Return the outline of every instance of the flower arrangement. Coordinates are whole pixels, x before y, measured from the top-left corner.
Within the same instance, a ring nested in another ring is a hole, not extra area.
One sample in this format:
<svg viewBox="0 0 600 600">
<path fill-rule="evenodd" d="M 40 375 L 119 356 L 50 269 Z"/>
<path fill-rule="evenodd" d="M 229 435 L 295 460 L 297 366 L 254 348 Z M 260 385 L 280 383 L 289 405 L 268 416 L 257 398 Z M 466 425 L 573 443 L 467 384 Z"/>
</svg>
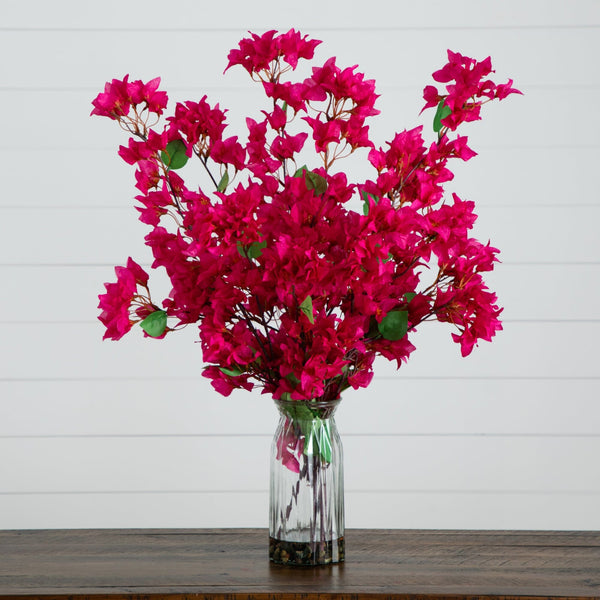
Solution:
<svg viewBox="0 0 600 600">
<path fill-rule="evenodd" d="M 401 365 L 415 349 L 409 337 L 421 323 L 432 320 L 453 324 L 452 337 L 466 357 L 479 340 L 490 340 L 501 327 L 496 295 L 486 287 L 481 273 L 493 270 L 499 250 L 468 235 L 475 221 L 474 202 L 444 195 L 444 184 L 454 178 L 448 164 L 451 159 L 470 160 L 475 154 L 456 130 L 463 123 L 479 119 L 482 105 L 518 92 L 509 81 L 498 86 L 487 77 L 492 71 L 490 57 L 480 62 L 448 50 L 448 63 L 432 75 L 446 90 L 427 85 L 424 91 L 425 108 L 434 108 L 432 143 L 425 143 L 422 125 L 396 134 L 381 148 L 370 141 L 367 119 L 377 115 L 375 84 L 353 68 L 340 68 L 332 57 L 301 82 L 285 80 L 301 60 L 311 60 L 319 42 L 292 30 L 282 34 L 272 31 L 244 39 L 229 53 L 227 69 L 240 64 L 263 89 L 270 103 L 260 116 L 247 117 L 247 140 L 225 135 L 227 112 L 203 99 L 178 103 L 164 126 L 161 122 L 168 95 L 159 89 L 160 78 L 148 82 L 113 79 L 94 100 L 92 114 L 110 117 L 133 136 L 118 154 L 135 169 L 139 219 L 151 228 L 144 241 L 152 250 L 154 269 L 164 268 L 172 285 L 170 296 L 158 304 L 151 298 L 148 273 L 132 259 L 115 269 L 117 278 L 100 297 L 100 319 L 106 327 L 104 338 L 118 340 L 138 322 L 147 336 L 160 338 L 189 324 L 198 324 L 206 375 L 220 394 L 260 385 L 263 392 L 281 400 L 337 399 L 345 389 L 367 387 L 373 376 L 373 362 L 378 354 Z M 338 168 L 339 160 L 362 151 L 374 171 L 372 179 L 358 182 Z M 209 187 L 187 187 L 182 176 L 192 158 L 204 173 Z"/>
</svg>

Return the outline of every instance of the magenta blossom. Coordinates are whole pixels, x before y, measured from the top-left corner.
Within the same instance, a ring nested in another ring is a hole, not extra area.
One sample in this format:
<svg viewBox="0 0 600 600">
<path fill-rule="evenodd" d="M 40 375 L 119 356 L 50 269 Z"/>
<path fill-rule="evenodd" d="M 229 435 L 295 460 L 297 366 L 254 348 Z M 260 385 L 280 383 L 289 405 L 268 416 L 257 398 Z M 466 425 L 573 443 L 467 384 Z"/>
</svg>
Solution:
<svg viewBox="0 0 600 600">
<path fill-rule="evenodd" d="M 99 319 L 105 326 L 106 330 L 103 339 L 109 339 L 118 340 L 130 330 L 135 320 L 130 317 L 130 310 L 138 294 L 138 286 L 147 289 L 148 275 L 133 259 L 128 258 L 127 267 L 115 267 L 115 272 L 118 280 L 114 283 L 105 283 L 106 292 L 98 297 L 100 301 L 98 307 L 102 309 Z"/>
<path fill-rule="evenodd" d="M 204 98 L 177 104 L 164 125 L 149 124 L 148 113 L 159 118 L 166 105 L 166 94 L 158 89 L 158 78 L 147 83 L 113 80 L 93 102 L 93 113 L 115 119 L 134 136 L 118 152 L 135 169 L 136 205 L 140 220 L 150 228 L 145 240 L 153 255 L 152 269 L 164 269 L 172 288 L 159 306 L 150 299 L 148 274 L 133 260 L 116 269 L 117 282 L 107 284 L 99 305 L 106 338 L 118 340 L 138 322 L 149 337 L 160 338 L 186 325 L 196 324 L 207 376 L 221 395 L 258 385 L 277 400 L 337 399 L 344 390 L 369 386 L 376 356 L 383 356 L 400 367 L 415 349 L 411 336 L 422 323 L 435 320 L 451 324 L 462 355 L 467 356 L 480 340 L 490 341 L 501 327 L 496 295 L 488 289 L 482 276 L 496 264 L 498 249 L 471 236 L 476 219 L 475 204 L 445 190 L 453 177 L 452 160 L 468 161 L 475 155 L 466 137 L 452 133 L 464 122 L 480 119 L 483 104 L 516 93 L 511 80 L 498 86 L 490 80 L 491 59 L 479 61 L 448 51 L 448 63 L 434 74 L 434 80 L 445 85 L 443 93 L 433 86 L 424 88 L 425 108 L 436 108 L 432 134 L 421 125 L 391 135 L 383 147 L 370 140 L 368 120 L 377 115 L 375 85 L 354 67 L 342 68 L 331 57 L 298 82 L 284 79 L 304 59 L 311 59 L 319 42 L 292 30 L 280 35 L 274 30 L 245 38 L 229 53 L 227 69 L 238 64 L 248 71 L 268 97 L 267 107 L 246 118 L 246 136 L 226 134 L 226 111 Z M 292 470 L 299 469 L 299 437 L 280 437 L 277 456 Z M 372 178 L 358 181 L 337 168 L 338 161 L 351 154 L 364 159 Z M 193 161 L 205 180 L 189 184 Z"/>
<path fill-rule="evenodd" d="M 129 114 L 131 108 L 142 105 L 140 110 L 147 110 L 160 116 L 167 104 L 167 92 L 157 90 L 161 80 L 157 77 L 145 84 L 139 80 L 132 82 L 128 82 L 128 74 L 121 80 L 113 79 L 112 82 L 106 83 L 104 93 L 99 94 L 93 102 L 94 108 L 90 114 L 94 115 L 107 116 L 112 119 L 117 120 Z"/>
</svg>

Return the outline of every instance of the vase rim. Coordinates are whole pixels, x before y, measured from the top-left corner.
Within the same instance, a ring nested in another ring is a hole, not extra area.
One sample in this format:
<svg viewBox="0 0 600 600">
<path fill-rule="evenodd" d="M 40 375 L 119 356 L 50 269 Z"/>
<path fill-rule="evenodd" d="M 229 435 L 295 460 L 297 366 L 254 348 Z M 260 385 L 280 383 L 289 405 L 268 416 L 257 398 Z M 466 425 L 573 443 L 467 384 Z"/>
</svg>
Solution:
<svg viewBox="0 0 600 600">
<path fill-rule="evenodd" d="M 288 407 L 300 405 L 306 405 L 315 408 L 332 408 L 337 406 L 341 401 L 341 396 L 336 399 L 328 400 L 292 400 L 274 399 L 274 403 L 279 406 L 283 406 Z"/>
</svg>

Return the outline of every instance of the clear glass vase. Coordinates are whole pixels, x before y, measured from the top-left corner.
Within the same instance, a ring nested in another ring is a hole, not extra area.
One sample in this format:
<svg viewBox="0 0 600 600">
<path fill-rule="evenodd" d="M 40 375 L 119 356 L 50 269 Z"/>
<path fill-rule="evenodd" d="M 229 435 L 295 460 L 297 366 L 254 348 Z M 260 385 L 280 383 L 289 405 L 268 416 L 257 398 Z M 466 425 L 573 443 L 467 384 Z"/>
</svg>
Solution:
<svg viewBox="0 0 600 600">
<path fill-rule="evenodd" d="M 336 563 L 344 560 L 344 497 L 342 445 L 333 414 L 341 400 L 331 401 L 275 401 L 281 417 L 272 443 L 270 467 L 270 535 L 269 552 L 270 560 L 276 563 L 292 565 L 316 565 Z"/>
</svg>

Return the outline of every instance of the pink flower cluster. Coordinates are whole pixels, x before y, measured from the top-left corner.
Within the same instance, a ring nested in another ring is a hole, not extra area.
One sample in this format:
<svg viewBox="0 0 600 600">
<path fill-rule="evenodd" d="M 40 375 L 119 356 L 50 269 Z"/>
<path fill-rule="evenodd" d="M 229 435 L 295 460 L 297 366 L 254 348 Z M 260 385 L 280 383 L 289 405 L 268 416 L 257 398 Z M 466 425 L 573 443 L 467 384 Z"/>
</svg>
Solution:
<svg viewBox="0 0 600 600">
<path fill-rule="evenodd" d="M 449 137 L 459 124 L 479 117 L 481 104 L 491 99 L 502 99 L 517 90 L 482 79 L 492 71 L 489 59 L 480 63 L 449 51 L 449 63 L 434 75 L 435 80 L 448 83 L 446 96 L 431 87 L 425 88 L 426 107 L 445 107 L 436 141 L 426 144 L 421 127 L 396 134 L 383 148 L 371 143 L 366 119 L 378 114 L 374 83 L 352 68 L 339 69 L 334 57 L 312 70 L 312 76 L 297 82 L 284 81 L 284 74 L 295 69 L 300 59 L 312 59 L 317 42 L 292 30 L 279 36 L 275 30 L 243 40 L 229 55 L 228 68 L 241 64 L 262 86 L 273 105 L 259 117 L 247 118 L 247 139 L 225 135 L 226 112 L 206 101 L 178 103 L 162 129 L 148 125 L 148 114 L 161 117 L 167 97 L 158 91 L 158 79 L 147 83 L 113 80 L 95 100 L 93 113 L 116 119 L 135 136 L 118 153 L 135 168 L 139 219 L 152 228 L 145 239 L 154 257 L 152 268 L 165 268 L 173 288 L 160 307 L 151 302 L 147 274 L 132 260 L 117 269 L 117 282 L 106 284 L 106 293 L 100 296 L 101 320 L 106 326 L 105 338 L 119 339 L 139 322 L 148 336 L 159 337 L 188 324 L 198 324 L 206 375 L 219 392 L 227 396 L 235 388 L 251 389 L 256 383 L 275 398 L 334 400 L 344 389 L 366 387 L 372 379 L 374 358 L 379 354 L 401 365 L 415 348 L 408 338 L 420 323 L 431 320 L 451 323 L 463 355 L 469 354 L 478 340 L 490 340 L 501 327 L 496 296 L 486 287 L 481 273 L 492 270 L 498 250 L 468 236 L 476 217 L 473 204 L 454 195 L 446 202 L 444 184 L 454 177 L 448 166 L 450 159 L 469 160 L 474 154 L 464 136 Z M 334 167 L 338 160 L 365 147 L 374 172 L 373 179 L 356 183 Z M 178 172 L 190 159 L 198 161 L 213 192 L 201 187 L 188 188 Z M 312 145 L 316 161 L 305 167 L 297 156 Z"/>
<path fill-rule="evenodd" d="M 441 69 L 433 73 L 433 80 L 442 83 L 449 83 L 446 87 L 447 94 L 440 95 L 435 86 L 427 86 L 424 91 L 425 108 L 437 106 L 442 101 L 450 111 L 440 122 L 454 132 L 461 123 L 480 119 L 480 111 L 482 103 L 495 99 L 502 100 L 510 94 L 521 92 L 513 88 L 511 79 L 505 84 L 496 85 L 490 79 L 483 79 L 493 72 L 490 56 L 480 62 L 473 59 L 448 50 L 448 63 Z"/>
<path fill-rule="evenodd" d="M 122 80 L 115 79 L 105 84 L 105 91 L 94 98 L 92 115 L 106 116 L 114 120 L 118 120 L 128 115 L 132 107 L 138 114 L 138 109 L 161 115 L 167 104 L 168 97 L 166 92 L 157 90 L 161 79 L 157 78 L 145 83 L 139 80 L 129 83 L 127 74 Z"/>
</svg>

